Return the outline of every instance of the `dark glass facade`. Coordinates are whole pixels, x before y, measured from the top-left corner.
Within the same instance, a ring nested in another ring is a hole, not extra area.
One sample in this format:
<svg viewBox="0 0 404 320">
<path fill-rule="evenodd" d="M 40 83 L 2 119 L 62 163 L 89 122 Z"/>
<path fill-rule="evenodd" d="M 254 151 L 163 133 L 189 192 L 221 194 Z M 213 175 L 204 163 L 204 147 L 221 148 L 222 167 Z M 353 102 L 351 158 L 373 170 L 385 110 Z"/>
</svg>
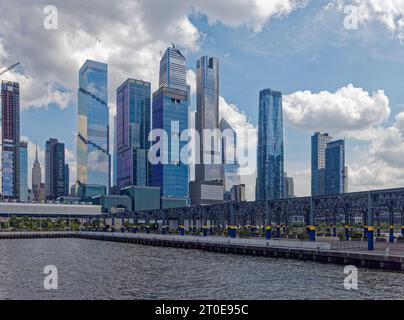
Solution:
<svg viewBox="0 0 404 320">
<path fill-rule="evenodd" d="M 63 196 L 68 195 L 68 187 L 66 190 L 66 180 L 65 148 L 64 144 L 59 142 L 57 139 L 51 139 L 46 142 L 45 149 L 45 190 L 46 198 L 53 200 L 59 197 Z"/>
<path fill-rule="evenodd" d="M 117 172 L 117 187 L 122 188 L 133 185 L 142 186 L 149 186 L 151 183 L 151 169 L 147 157 L 150 144 L 148 137 L 150 132 L 151 112 L 151 84 L 140 80 L 128 79 L 117 90 L 116 146 Z"/>
<path fill-rule="evenodd" d="M 266 89 L 260 92 L 259 105 L 259 120 L 258 137 L 257 160 L 257 171 L 256 198 L 258 201 L 285 198 L 284 160 L 283 122 L 282 97 L 282 93 L 270 89 Z"/>
<path fill-rule="evenodd" d="M 345 176 L 346 172 L 345 161 L 345 140 L 339 140 L 328 143 L 326 149 L 326 167 L 325 174 L 326 194 L 341 194 L 345 192 L 346 185 Z"/>
<path fill-rule="evenodd" d="M 313 196 L 324 195 L 326 192 L 325 188 L 326 182 L 325 184 L 326 152 L 327 144 L 332 141 L 332 137 L 327 133 L 321 134 L 320 132 L 316 132 L 311 138 L 311 193 Z"/>
</svg>

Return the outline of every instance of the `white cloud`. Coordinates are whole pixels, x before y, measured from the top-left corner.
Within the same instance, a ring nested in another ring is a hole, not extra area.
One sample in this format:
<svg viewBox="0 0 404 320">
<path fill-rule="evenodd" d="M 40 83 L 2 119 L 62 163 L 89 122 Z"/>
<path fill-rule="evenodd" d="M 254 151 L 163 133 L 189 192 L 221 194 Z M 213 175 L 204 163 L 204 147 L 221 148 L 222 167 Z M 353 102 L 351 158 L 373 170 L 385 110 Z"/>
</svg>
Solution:
<svg viewBox="0 0 404 320">
<path fill-rule="evenodd" d="M 404 0 L 335 0 L 329 4 L 328 8 L 335 8 L 339 11 L 343 12 L 346 5 L 353 5 L 358 7 L 359 17 L 359 23 L 365 25 L 371 22 L 377 22 L 383 25 L 391 32 L 394 37 L 400 41 L 404 41 Z"/>
<path fill-rule="evenodd" d="M 213 24 L 219 22 L 232 27 L 246 26 L 256 32 L 260 32 L 266 23 L 272 18 L 280 18 L 289 14 L 295 10 L 306 6 L 309 0 L 224 0 L 220 1 L 210 0 L 205 0 L 203 1 L 192 1 L 192 4 L 196 11 L 207 15 L 210 23 Z"/>
<path fill-rule="evenodd" d="M 333 93 L 326 91 L 315 93 L 308 91 L 299 91 L 289 95 L 284 95 L 284 116 L 286 122 L 298 128 L 313 132 L 318 130 L 353 138 L 362 139 L 371 139 L 377 131 L 379 126 L 389 118 L 390 114 L 389 99 L 382 90 L 377 91 L 370 94 L 361 88 L 357 88 L 350 84 Z"/>
</svg>

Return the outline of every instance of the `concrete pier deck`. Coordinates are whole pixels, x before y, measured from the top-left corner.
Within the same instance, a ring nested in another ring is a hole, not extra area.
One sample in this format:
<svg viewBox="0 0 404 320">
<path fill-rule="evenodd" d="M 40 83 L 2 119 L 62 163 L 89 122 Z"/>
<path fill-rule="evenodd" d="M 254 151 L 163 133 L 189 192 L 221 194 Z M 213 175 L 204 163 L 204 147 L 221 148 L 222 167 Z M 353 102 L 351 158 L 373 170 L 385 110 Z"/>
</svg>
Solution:
<svg viewBox="0 0 404 320">
<path fill-rule="evenodd" d="M 146 245 L 202 250 L 212 252 L 268 257 L 294 259 L 346 265 L 404 272 L 404 244 L 376 243 L 375 251 L 367 251 L 364 243 L 327 241 L 313 242 L 293 240 L 267 240 L 259 238 L 246 239 L 242 238 L 231 238 L 211 236 L 207 237 L 197 236 L 164 235 L 158 234 L 128 233 L 86 232 L 0 232 L 0 239 L 24 239 L 47 238 L 76 238 L 93 240 L 119 242 Z"/>
</svg>

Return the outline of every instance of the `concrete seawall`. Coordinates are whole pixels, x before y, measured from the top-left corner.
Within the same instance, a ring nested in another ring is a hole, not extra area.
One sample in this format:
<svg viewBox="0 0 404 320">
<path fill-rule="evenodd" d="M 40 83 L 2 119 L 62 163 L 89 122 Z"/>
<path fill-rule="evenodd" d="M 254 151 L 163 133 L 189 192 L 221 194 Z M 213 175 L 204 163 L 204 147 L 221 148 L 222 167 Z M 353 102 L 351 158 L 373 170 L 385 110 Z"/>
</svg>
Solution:
<svg viewBox="0 0 404 320">
<path fill-rule="evenodd" d="M 316 248 L 307 248 L 300 242 L 289 242 L 287 247 L 282 241 L 275 241 L 240 239 L 230 239 L 222 237 L 201 237 L 160 235 L 148 234 L 85 232 L 0 232 L 0 239 L 28 239 L 51 238 L 75 238 L 91 240 L 106 241 L 176 248 L 201 250 L 211 252 L 254 256 L 292 259 L 325 263 L 330 263 L 342 265 L 347 265 L 393 271 L 399 271 L 404 272 L 404 256 L 375 253 L 325 249 L 323 245 Z"/>
</svg>

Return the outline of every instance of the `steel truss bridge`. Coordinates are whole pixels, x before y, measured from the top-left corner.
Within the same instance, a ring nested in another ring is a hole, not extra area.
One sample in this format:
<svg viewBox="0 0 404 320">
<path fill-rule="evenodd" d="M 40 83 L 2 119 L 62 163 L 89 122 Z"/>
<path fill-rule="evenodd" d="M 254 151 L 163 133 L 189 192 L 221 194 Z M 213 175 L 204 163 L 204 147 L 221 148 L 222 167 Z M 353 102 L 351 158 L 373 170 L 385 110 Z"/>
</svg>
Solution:
<svg viewBox="0 0 404 320">
<path fill-rule="evenodd" d="M 349 240 L 349 227 L 354 225 L 355 217 L 361 217 L 368 237 L 369 245 L 369 250 L 373 250 L 373 236 L 375 225 L 379 226 L 381 215 L 387 213 L 389 217 L 390 231 L 390 241 L 394 242 L 394 222 L 398 215 L 401 219 L 401 225 L 404 226 L 404 188 L 391 189 L 349 193 L 337 195 L 329 195 L 310 197 L 290 198 L 286 199 L 237 203 L 233 202 L 211 205 L 134 212 L 130 213 L 126 212 L 106 216 L 110 218 L 131 219 L 136 225 L 140 220 L 147 224 L 151 221 L 162 221 L 163 228 L 172 220 L 177 220 L 180 229 L 184 227 L 184 221 L 187 220 L 191 226 L 195 228 L 199 225 L 202 230 L 219 226 L 234 229 L 238 226 L 266 226 L 267 238 L 271 238 L 271 229 L 276 227 L 276 234 L 280 236 L 280 226 L 289 226 L 292 219 L 300 218 L 307 226 L 311 241 L 315 241 L 317 221 L 322 220 L 333 228 L 333 236 L 336 236 L 336 224 L 343 222 L 345 226 L 345 234 Z M 230 237 L 235 235 L 229 231 Z"/>
</svg>

